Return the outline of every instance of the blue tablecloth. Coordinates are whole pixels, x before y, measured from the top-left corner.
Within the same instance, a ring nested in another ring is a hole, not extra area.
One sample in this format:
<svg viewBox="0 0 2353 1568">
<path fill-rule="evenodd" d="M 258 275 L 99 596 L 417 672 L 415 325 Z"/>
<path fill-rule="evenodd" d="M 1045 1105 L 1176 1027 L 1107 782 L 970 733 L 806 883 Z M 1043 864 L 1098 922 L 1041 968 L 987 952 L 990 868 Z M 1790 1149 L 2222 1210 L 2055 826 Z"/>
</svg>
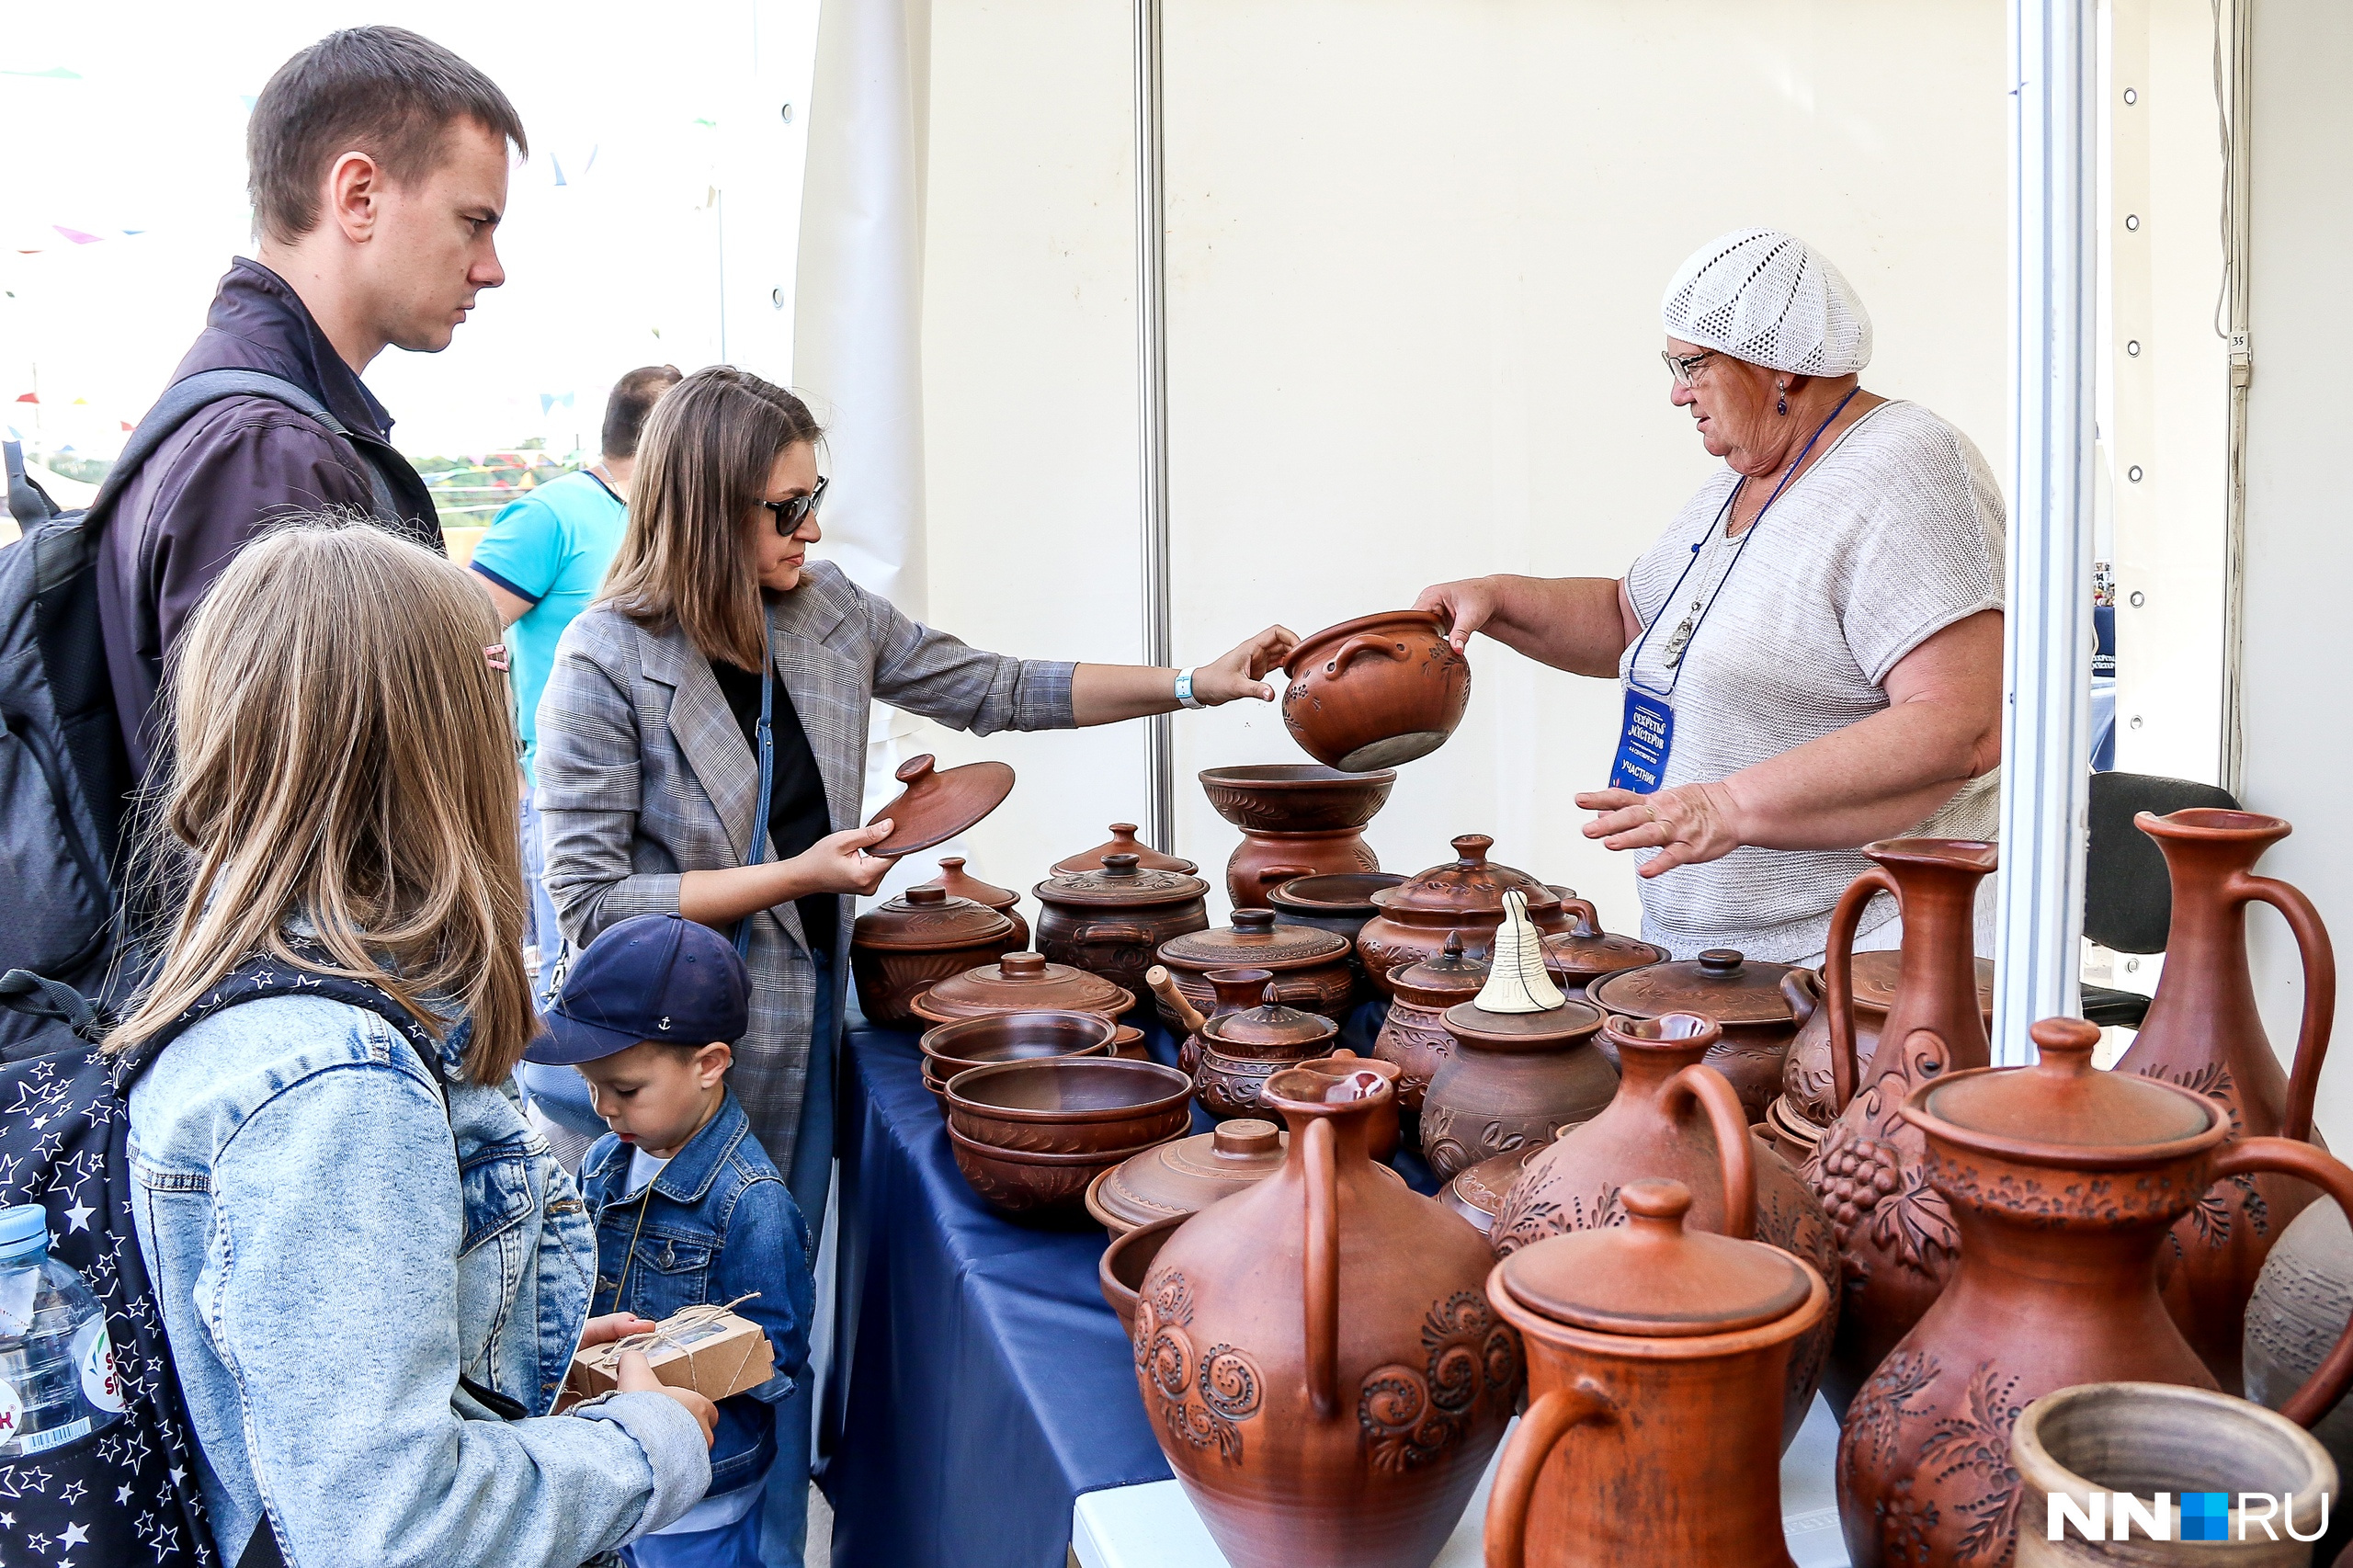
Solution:
<svg viewBox="0 0 2353 1568">
<path fill-rule="evenodd" d="M 844 1392 L 828 1416 L 829 1454 L 820 1481 L 835 1509 L 833 1561 L 840 1568 L 1063 1568 L 1075 1498 L 1092 1490 L 1167 1479 L 1171 1473 L 1145 1417 L 1125 1335 L 1099 1293 L 1096 1271 L 1106 1236 L 1091 1222 L 1063 1231 L 1012 1223 L 983 1205 L 956 1170 L 938 1105 L 922 1085 L 915 1034 L 870 1027 L 853 1010 L 842 1059 L 840 1281 L 835 1383 Z M 1361 1051 L 1378 1024 L 1378 1009 L 1361 1009 L 1342 1038 Z M 1154 1019 L 1138 1013 L 1156 1057 L 1173 1062 L 1172 1045 Z M 1427 1173 L 1400 1159 L 1410 1181 L 1427 1191 Z"/>
</svg>

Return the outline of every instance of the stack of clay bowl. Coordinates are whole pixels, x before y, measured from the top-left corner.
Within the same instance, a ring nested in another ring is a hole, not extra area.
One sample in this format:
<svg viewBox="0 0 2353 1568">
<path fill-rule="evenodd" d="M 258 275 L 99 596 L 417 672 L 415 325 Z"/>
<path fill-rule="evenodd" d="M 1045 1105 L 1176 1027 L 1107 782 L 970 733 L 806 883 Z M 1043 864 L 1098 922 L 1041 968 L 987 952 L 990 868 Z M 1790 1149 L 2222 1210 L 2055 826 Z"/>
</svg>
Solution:
<svg viewBox="0 0 2353 1568">
<path fill-rule="evenodd" d="M 1226 864 L 1226 880 L 1231 902 L 1235 908 L 1262 906 L 1275 887 L 1291 880 L 1320 874 L 1358 874 L 1379 871 L 1378 860 L 1361 833 L 1385 802 L 1397 778 L 1392 769 L 1352 775 L 1315 765 L 1230 766 L 1204 770 L 1199 776 L 1210 801 L 1222 817 L 1243 831 L 1244 838 Z"/>
<path fill-rule="evenodd" d="M 963 1072 L 1007 1062 L 1076 1056 L 1109 1056 L 1119 1027 L 1097 1014 L 1069 1011 L 1039 1011 L 978 1017 L 935 1027 L 921 1038 L 925 1085 L 945 1104 L 947 1085 Z"/>
<path fill-rule="evenodd" d="M 1097 1177 L 1138 1154 L 1182 1136 L 1189 1125 L 1192 1084 L 1182 1073 L 1156 1062 L 1072 1054 L 974 1067 L 955 1074 L 945 1089 L 948 1131 L 958 1167 L 976 1194 L 1001 1213 L 1018 1218 L 1071 1217 L 1084 1212 L 1086 1191 Z"/>
</svg>

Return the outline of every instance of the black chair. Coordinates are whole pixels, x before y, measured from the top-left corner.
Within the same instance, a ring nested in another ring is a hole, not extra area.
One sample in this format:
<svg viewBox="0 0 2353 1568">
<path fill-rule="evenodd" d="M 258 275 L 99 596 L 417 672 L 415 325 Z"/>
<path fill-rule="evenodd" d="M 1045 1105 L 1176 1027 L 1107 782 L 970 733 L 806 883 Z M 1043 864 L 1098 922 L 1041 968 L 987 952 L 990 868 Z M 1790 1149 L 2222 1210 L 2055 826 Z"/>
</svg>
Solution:
<svg viewBox="0 0 2353 1568">
<path fill-rule="evenodd" d="M 2164 857 L 2154 841 L 2134 825 L 2135 813 L 2144 811 L 2161 815 L 2189 808 L 2241 809 L 2235 798 L 2219 787 L 2177 778 L 2103 771 L 2091 777 L 2084 935 L 2112 950 L 2131 954 L 2156 954 L 2165 949 L 2170 920 L 2170 881 Z M 2150 998 L 2130 992 L 2086 984 L 2082 989 L 2083 1016 L 2094 1024 L 2138 1028 L 2145 1017 Z"/>
</svg>

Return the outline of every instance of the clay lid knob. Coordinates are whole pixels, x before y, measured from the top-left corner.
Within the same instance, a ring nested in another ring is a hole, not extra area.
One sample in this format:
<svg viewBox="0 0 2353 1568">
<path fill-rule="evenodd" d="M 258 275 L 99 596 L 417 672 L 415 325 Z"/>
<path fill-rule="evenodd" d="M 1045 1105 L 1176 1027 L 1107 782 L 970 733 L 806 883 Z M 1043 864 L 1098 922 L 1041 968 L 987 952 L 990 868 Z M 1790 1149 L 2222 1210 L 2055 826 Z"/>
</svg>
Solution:
<svg viewBox="0 0 2353 1568">
<path fill-rule="evenodd" d="M 1483 863 L 1494 842 L 1491 835 L 1472 834 L 1455 837 L 1449 842 L 1458 854 L 1459 864 L 1465 867 L 1476 866 Z"/>
<path fill-rule="evenodd" d="M 1115 877 L 1133 877 L 1137 875 L 1141 858 L 1133 853 L 1115 853 L 1101 857 L 1105 875 Z M 1133 829 L 1127 830 L 1131 834 Z"/>
<path fill-rule="evenodd" d="M 1740 971 L 1745 961 L 1745 956 L 1741 950 L 1730 949 L 1711 949 L 1699 953 L 1698 961 L 1703 973 L 1711 976 L 1729 976 Z"/>
<path fill-rule="evenodd" d="M 1279 1144 L 1280 1133 L 1275 1123 L 1256 1119 L 1242 1119 L 1221 1123 L 1212 1132 L 1212 1150 L 1215 1156 L 1236 1159 L 1262 1159 L 1275 1153 Z"/>
<path fill-rule="evenodd" d="M 1261 937 L 1271 937 L 1276 919 L 1275 912 L 1271 909 L 1258 908 L 1243 908 L 1233 911 L 1232 925 L 1235 933 Z"/>
<path fill-rule="evenodd" d="M 1449 964 L 1459 964 L 1463 959 L 1463 944 L 1459 931 L 1449 931 L 1443 946 L 1443 958 Z"/>
<path fill-rule="evenodd" d="M 938 859 L 938 864 L 943 873 L 952 875 L 961 870 L 966 862 L 966 857 L 945 857 Z"/>
<path fill-rule="evenodd" d="M 1681 1182 L 1661 1178 L 1643 1178 L 1628 1184 L 1620 1189 L 1620 1199 L 1637 1233 L 1656 1237 L 1680 1234 L 1692 1200 L 1690 1190 Z"/>
<path fill-rule="evenodd" d="M 1108 829 L 1114 842 L 1123 845 L 1135 843 L 1140 825 L 1132 823 L 1115 823 L 1108 825 Z"/>
<path fill-rule="evenodd" d="M 924 906 L 934 906 L 943 904 L 949 897 L 947 889 L 936 886 L 919 885 L 906 889 L 902 896 L 910 905 Z"/>
<path fill-rule="evenodd" d="M 2073 1076 L 2092 1071 L 2092 1055 L 2102 1036 L 2099 1028 L 2081 1018 L 2060 1017 L 2040 1020 L 2030 1027 L 2029 1034 L 2038 1048 L 2040 1066 L 2048 1072 Z"/>
<path fill-rule="evenodd" d="M 1017 952 L 1005 954 L 999 964 L 1001 976 L 1007 980 L 1032 980 L 1041 978 L 1047 962 L 1041 954 L 1034 952 Z"/>
<path fill-rule="evenodd" d="M 934 772 L 936 756 L 931 754 L 921 754 L 901 765 L 895 773 L 896 778 L 903 783 L 912 785 Z"/>
</svg>

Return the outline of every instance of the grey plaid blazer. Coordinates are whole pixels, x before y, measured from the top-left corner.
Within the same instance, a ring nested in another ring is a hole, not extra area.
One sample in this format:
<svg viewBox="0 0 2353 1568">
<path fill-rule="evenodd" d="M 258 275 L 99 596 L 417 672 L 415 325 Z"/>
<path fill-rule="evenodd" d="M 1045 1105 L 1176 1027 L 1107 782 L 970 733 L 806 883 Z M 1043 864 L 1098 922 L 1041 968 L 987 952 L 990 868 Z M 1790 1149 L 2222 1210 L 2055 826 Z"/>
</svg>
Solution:
<svg viewBox="0 0 2353 1568">
<path fill-rule="evenodd" d="M 757 764 L 708 665 L 679 630 L 654 634 L 600 603 L 575 618 L 563 638 L 538 711 L 537 802 L 543 823 L 546 883 L 566 938 L 578 947 L 627 916 L 677 911 L 680 873 L 747 864 L 756 807 Z M 914 621 L 826 562 L 811 562 L 800 585 L 770 603 L 774 668 L 804 729 L 823 779 L 834 831 L 858 824 L 870 701 L 881 701 L 973 733 L 1074 726 L 1071 664 L 1029 661 L 982 652 Z M 787 903 L 755 917 L 748 962 L 752 989 L 750 1031 L 736 1047 L 731 1084 L 773 1162 L 790 1171 L 799 1125 L 814 1009 L 814 971 L 795 906 Z M 847 959 L 850 900 L 832 950 Z M 849 966 L 835 965 L 835 1017 Z"/>
</svg>

